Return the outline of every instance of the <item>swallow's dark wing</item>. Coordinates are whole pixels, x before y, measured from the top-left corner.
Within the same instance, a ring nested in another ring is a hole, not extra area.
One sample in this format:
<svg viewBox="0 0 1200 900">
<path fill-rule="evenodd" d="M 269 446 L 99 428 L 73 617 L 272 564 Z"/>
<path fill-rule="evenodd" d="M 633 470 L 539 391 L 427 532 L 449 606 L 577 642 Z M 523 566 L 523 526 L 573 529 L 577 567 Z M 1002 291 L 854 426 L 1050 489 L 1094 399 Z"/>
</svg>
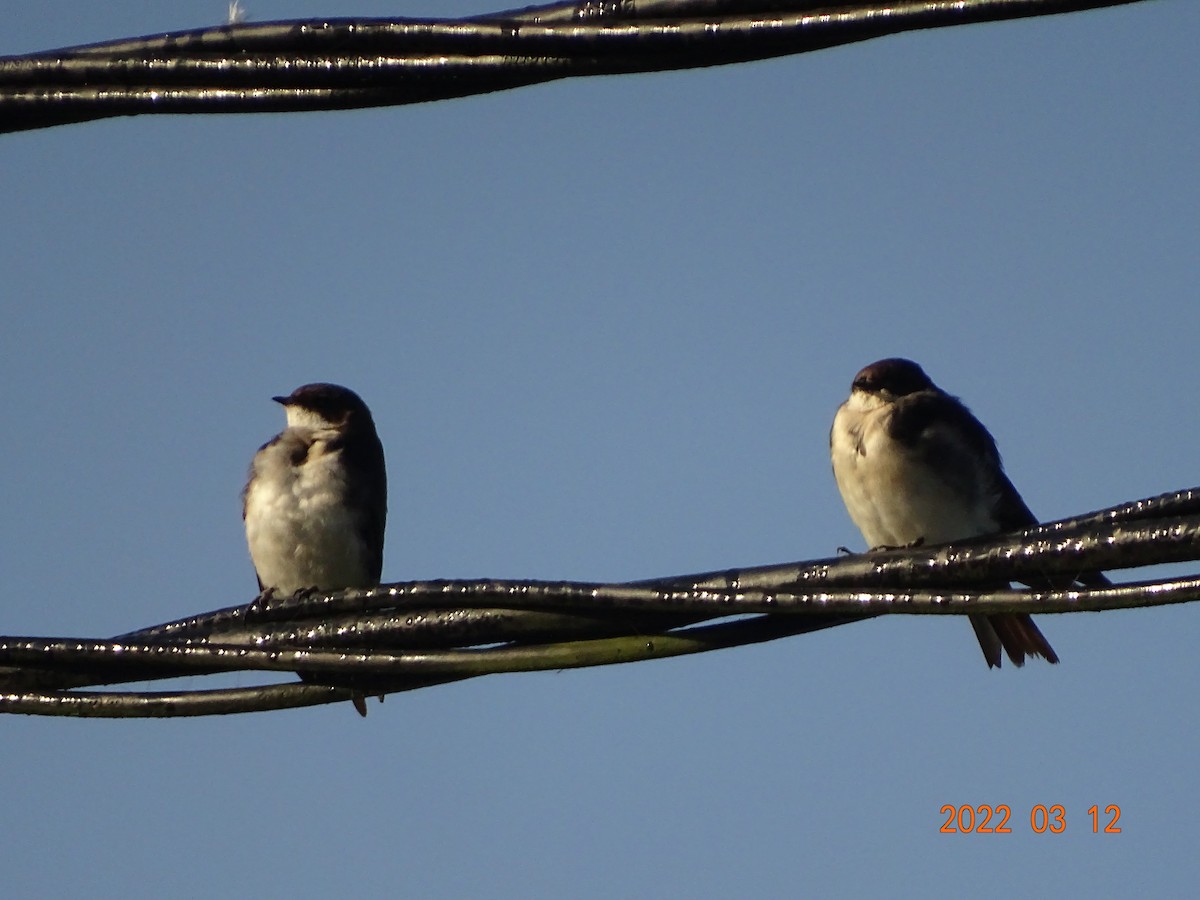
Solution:
<svg viewBox="0 0 1200 900">
<path fill-rule="evenodd" d="M 1038 524 L 1038 521 L 1003 470 L 997 467 L 995 484 L 996 498 L 994 513 L 999 531 L 1010 531 L 1032 527 Z"/>
<path fill-rule="evenodd" d="M 991 434 L 958 399 L 939 390 L 933 389 L 914 393 L 896 400 L 889 426 L 892 436 L 920 458 L 927 467 L 934 471 L 967 502 L 984 502 L 989 494 L 1002 484 L 1012 491 L 1011 498 L 1004 492 L 1006 504 L 1015 513 L 1025 506 L 1003 474 L 999 453 Z"/>
<path fill-rule="evenodd" d="M 1039 522 L 1004 471 L 1001 457 L 991 434 L 960 400 L 939 390 L 917 392 L 897 402 L 891 426 L 894 435 L 919 451 L 926 462 L 969 497 L 974 492 L 985 489 L 991 497 L 997 533 L 1032 528 Z M 1112 583 L 1100 572 L 1085 572 L 1074 578 L 1075 583 L 1091 587 L 1107 586 Z M 1052 586 L 1045 582 L 1034 587 Z"/>
<path fill-rule="evenodd" d="M 330 444 L 342 450 L 344 464 L 349 474 L 347 502 L 350 507 L 361 511 L 358 527 L 358 535 L 367 549 L 368 572 L 373 582 L 378 583 L 381 577 L 387 508 L 386 468 L 382 446 L 374 430 L 351 428 Z"/>
</svg>

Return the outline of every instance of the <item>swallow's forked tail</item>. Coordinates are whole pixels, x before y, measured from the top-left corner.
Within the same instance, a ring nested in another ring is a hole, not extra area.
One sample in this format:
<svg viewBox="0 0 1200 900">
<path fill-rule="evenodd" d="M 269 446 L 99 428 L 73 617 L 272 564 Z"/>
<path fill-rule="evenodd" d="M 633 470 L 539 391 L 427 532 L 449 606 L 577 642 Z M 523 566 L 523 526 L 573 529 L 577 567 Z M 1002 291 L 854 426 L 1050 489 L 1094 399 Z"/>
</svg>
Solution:
<svg viewBox="0 0 1200 900">
<path fill-rule="evenodd" d="M 1058 663 L 1060 659 L 1028 614 L 1004 614 L 1000 615 L 973 615 L 969 617 L 989 667 L 997 668 L 1001 666 L 1001 649 L 1005 652 L 1015 666 L 1022 666 L 1027 656 L 1039 656 L 1051 663 Z"/>
</svg>

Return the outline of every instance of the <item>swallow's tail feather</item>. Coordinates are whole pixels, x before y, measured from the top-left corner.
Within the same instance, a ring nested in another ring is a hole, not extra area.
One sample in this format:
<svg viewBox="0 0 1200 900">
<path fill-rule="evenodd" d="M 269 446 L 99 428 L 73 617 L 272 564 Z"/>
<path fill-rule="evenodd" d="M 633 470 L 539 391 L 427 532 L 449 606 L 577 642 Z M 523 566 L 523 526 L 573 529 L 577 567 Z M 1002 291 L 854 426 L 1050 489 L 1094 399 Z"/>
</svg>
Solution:
<svg viewBox="0 0 1200 900">
<path fill-rule="evenodd" d="M 1006 653 L 1013 664 L 1019 667 L 1023 665 L 1026 656 L 1039 656 L 1051 663 L 1058 663 L 1059 658 L 1030 616 L 1023 614 L 988 615 L 973 615 L 969 617 L 989 667 L 1001 667 L 1001 648 Z"/>
<path fill-rule="evenodd" d="M 989 667 L 993 668 L 1000 667 L 1002 659 L 1001 655 L 1002 645 L 999 637 L 991 623 L 989 617 L 981 615 L 970 615 L 969 619 Z"/>
</svg>

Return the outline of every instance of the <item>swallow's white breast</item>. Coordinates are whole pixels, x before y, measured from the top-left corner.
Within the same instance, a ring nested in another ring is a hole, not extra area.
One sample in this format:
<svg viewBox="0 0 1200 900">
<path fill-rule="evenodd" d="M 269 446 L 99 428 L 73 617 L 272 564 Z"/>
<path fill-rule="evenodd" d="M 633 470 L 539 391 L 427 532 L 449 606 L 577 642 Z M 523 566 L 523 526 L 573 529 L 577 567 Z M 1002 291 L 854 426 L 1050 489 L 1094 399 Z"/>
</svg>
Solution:
<svg viewBox="0 0 1200 900">
<path fill-rule="evenodd" d="M 258 452 L 252 466 L 252 477 L 247 489 L 245 527 L 250 554 L 262 584 L 286 595 L 310 586 L 328 590 L 370 586 L 366 554 L 358 529 L 358 518 L 347 504 L 346 478 L 339 451 L 329 450 L 327 440 L 335 433 L 290 427 L 280 438 Z"/>
<path fill-rule="evenodd" d="M 996 531 L 992 510 L 994 498 L 988 497 L 981 477 L 964 479 L 979 490 L 964 490 L 962 477 L 951 479 L 925 462 L 916 449 L 894 440 L 887 426 L 891 405 L 855 391 L 837 412 L 831 434 L 831 455 L 835 478 L 850 516 L 870 547 L 908 545 L 920 540 L 930 545 Z M 971 465 L 971 474 L 979 475 L 977 466 Z"/>
</svg>

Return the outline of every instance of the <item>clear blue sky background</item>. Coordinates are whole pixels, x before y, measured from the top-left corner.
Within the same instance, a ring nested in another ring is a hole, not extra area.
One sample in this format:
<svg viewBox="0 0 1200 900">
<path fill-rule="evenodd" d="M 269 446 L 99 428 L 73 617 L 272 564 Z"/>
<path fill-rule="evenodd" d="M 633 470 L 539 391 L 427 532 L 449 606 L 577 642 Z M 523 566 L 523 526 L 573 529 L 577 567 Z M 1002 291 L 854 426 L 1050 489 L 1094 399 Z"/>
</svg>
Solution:
<svg viewBox="0 0 1200 900">
<path fill-rule="evenodd" d="M 1162 0 L 1112 10 L 914 34 L 764 63 L 661 75 L 571 81 L 422 107 L 305 115 L 124 119 L 0 137 L 4 205 L 0 552 L 5 583 L 2 633 L 99 636 L 250 599 L 256 586 L 241 532 L 239 493 L 251 453 L 284 423 L 270 397 L 315 379 L 346 383 L 371 404 L 388 456 L 391 487 L 385 578 L 497 576 L 623 580 L 830 555 L 839 544 L 862 547 L 828 471 L 827 428 L 858 367 L 886 355 L 909 355 L 967 402 L 996 435 L 1013 479 L 1039 516 L 1058 517 L 1197 483 L 1200 175 L 1200 3 Z M 1198 607 L 1043 618 L 1063 664 L 988 671 L 964 620 L 895 617 L 753 648 L 625 667 L 490 678 L 391 698 L 361 721 L 348 706 L 188 721 L 80 721 L 11 717 L 0 720 L 6 789 L 0 868 L 11 896 L 457 896 L 522 897 L 887 895 L 896 896 L 1191 896 L 1196 884 Z M 5 6 L 1 53 L 16 53 L 219 22 L 226 5 L 45 0 Z M 253 20 L 339 14 L 461 15 L 488 12 L 488 4 L 250 0 Z M 1012 835 L 939 835 L 942 804 L 1009 804 Z M 1032 834 L 1031 807 L 1065 805 L 1066 834 Z M 1119 803 L 1121 835 L 1092 835 L 1086 809 Z"/>
</svg>

